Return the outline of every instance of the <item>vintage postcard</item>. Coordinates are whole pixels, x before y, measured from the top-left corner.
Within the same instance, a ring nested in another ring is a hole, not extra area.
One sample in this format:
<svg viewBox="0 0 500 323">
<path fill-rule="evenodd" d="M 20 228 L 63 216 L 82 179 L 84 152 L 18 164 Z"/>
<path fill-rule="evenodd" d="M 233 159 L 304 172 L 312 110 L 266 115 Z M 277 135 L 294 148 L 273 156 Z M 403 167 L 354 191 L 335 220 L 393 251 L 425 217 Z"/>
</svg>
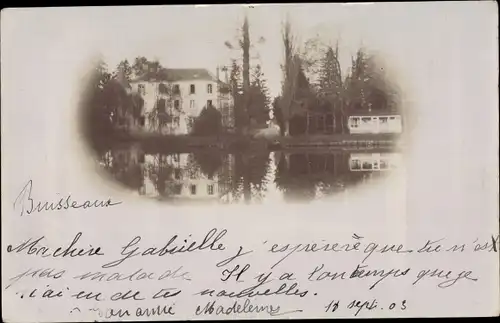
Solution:
<svg viewBox="0 0 500 323">
<path fill-rule="evenodd" d="M 495 316 L 499 314 L 498 115 L 498 10 L 496 2 L 469 2 L 236 5 L 189 5 L 45 8 L 10 8 L 1 11 L 2 243 L 2 317 L 5 322 L 68 322 L 328 318 Z"/>
</svg>

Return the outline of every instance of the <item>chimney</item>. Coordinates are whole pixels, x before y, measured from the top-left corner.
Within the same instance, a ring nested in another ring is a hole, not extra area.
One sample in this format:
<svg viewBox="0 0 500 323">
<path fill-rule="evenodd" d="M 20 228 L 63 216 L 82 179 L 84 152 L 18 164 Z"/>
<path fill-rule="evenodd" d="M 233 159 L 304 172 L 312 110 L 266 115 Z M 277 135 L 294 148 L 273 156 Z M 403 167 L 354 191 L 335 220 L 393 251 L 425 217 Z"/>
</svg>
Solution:
<svg viewBox="0 0 500 323">
<path fill-rule="evenodd" d="M 220 81 L 219 72 L 219 66 L 217 66 L 216 71 L 216 80 L 219 81 Z"/>
</svg>

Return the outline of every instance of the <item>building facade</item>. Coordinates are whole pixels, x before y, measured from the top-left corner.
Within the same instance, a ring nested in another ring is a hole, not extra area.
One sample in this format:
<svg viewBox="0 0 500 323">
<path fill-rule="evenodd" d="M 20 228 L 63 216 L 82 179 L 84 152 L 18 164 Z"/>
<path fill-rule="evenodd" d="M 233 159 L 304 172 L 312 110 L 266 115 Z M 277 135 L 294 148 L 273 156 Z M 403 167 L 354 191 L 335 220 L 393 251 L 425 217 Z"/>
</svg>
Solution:
<svg viewBox="0 0 500 323">
<path fill-rule="evenodd" d="M 230 92 L 226 90 L 226 84 L 215 77 L 205 69 L 162 69 L 158 70 L 152 70 L 132 80 L 130 84 L 133 92 L 138 94 L 145 100 L 138 124 L 143 131 L 177 135 L 190 134 L 195 120 L 204 108 L 211 106 L 215 108 L 221 113 L 223 126 L 230 129 L 234 126 L 233 109 L 234 104 Z"/>
<path fill-rule="evenodd" d="M 348 129 L 351 134 L 399 134 L 403 132 L 402 118 L 400 114 L 388 113 L 375 113 L 365 112 L 367 113 L 351 114 L 348 119 Z"/>
</svg>

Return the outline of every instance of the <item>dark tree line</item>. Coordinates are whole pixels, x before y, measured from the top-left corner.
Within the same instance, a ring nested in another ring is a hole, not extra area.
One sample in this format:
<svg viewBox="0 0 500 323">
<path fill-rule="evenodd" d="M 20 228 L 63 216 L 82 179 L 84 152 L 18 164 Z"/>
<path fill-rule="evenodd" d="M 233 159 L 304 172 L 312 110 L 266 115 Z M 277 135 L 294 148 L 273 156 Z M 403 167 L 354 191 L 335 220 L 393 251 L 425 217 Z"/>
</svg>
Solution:
<svg viewBox="0 0 500 323">
<path fill-rule="evenodd" d="M 142 109 L 144 102 L 140 96 L 128 92 L 127 87 L 124 82 L 130 75 L 126 68 L 123 74 L 121 67 L 127 64 L 122 62 L 114 73 L 109 72 L 106 65 L 103 61 L 99 61 L 91 71 L 87 79 L 87 87 L 83 96 L 83 131 L 91 141 L 92 145 L 96 145 L 111 138 L 120 131 L 120 125 L 125 131 L 127 125 L 126 121 L 129 116 L 137 117 Z"/>
<path fill-rule="evenodd" d="M 347 133 L 347 116 L 351 111 L 362 112 L 381 111 L 394 112 L 399 110 L 399 93 L 386 77 L 383 68 L 379 66 L 375 56 L 370 55 L 363 49 L 359 49 L 352 59 L 350 70 L 344 79 L 339 59 L 339 47 L 324 46 L 321 56 L 317 62 L 312 60 L 299 52 L 292 32 L 290 23 L 286 22 L 283 32 L 284 57 L 282 93 L 273 103 L 273 114 L 282 131 L 282 135 L 291 134 L 313 133 L 318 130 L 322 131 L 331 129 L 332 123 L 336 133 Z M 306 71 L 312 73 L 316 81 L 312 82 L 306 75 Z"/>
</svg>

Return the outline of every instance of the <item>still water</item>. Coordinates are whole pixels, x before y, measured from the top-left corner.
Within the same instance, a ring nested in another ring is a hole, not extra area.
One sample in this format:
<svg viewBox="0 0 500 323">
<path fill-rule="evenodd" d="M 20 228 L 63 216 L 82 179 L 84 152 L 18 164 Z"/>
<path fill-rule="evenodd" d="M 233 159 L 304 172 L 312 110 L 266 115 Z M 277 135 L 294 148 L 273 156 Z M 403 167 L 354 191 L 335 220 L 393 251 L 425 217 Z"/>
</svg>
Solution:
<svg viewBox="0 0 500 323">
<path fill-rule="evenodd" d="M 150 198 L 173 203 L 193 202 L 212 203 L 260 203 L 268 201 L 307 202 L 323 197 L 341 193 L 357 185 L 365 184 L 376 178 L 384 177 L 390 171 L 401 167 L 401 153 L 384 151 L 353 152 L 339 150 L 287 151 L 273 151 L 263 150 L 229 153 L 216 150 L 199 150 L 188 153 L 162 153 L 146 151 L 139 145 L 107 149 L 99 154 L 99 163 L 112 178 L 137 194 Z"/>
</svg>

